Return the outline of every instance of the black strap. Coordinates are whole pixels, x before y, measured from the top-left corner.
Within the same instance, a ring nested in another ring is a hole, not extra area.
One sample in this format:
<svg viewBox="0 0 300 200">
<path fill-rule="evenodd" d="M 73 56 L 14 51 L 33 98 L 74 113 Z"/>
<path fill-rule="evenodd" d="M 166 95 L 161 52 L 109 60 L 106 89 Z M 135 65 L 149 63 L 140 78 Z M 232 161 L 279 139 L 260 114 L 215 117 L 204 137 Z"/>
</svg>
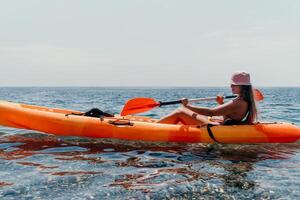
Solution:
<svg viewBox="0 0 300 200">
<path fill-rule="evenodd" d="M 211 139 L 215 141 L 217 143 L 221 143 L 219 142 L 218 142 L 214 136 L 212 130 L 211 132 L 211 127 L 215 126 L 211 124 L 207 124 L 207 127 L 206 125 L 208 133 Z"/>
</svg>

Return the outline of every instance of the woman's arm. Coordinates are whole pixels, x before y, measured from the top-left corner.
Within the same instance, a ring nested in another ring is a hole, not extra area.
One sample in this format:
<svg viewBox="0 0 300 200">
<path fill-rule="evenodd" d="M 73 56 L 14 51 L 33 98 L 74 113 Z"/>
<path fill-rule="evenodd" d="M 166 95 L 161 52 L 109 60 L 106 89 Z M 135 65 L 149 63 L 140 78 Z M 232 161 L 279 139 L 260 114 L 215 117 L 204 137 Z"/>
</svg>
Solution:
<svg viewBox="0 0 300 200">
<path fill-rule="evenodd" d="M 194 106 L 186 104 L 182 104 L 187 108 L 199 114 L 207 116 L 219 116 L 232 114 L 234 112 L 238 109 L 238 105 L 237 105 L 236 101 L 231 101 L 224 104 L 217 106 L 213 108 L 201 107 Z"/>
</svg>

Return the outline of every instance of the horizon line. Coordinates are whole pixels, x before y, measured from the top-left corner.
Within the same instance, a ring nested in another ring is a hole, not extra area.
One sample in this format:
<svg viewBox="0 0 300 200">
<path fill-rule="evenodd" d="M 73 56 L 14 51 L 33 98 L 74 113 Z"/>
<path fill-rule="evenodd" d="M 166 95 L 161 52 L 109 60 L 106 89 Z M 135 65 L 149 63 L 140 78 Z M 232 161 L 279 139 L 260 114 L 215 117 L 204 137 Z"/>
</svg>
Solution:
<svg viewBox="0 0 300 200">
<path fill-rule="evenodd" d="M 226 87 L 230 88 L 230 86 L 207 86 L 209 85 L 203 86 L 134 86 L 130 85 L 126 86 L 85 86 L 76 85 L 74 86 L 68 85 L 56 86 L 52 85 L 44 86 L 35 86 L 27 85 L 23 86 L 17 85 L 10 85 L 6 86 L 0 86 L 0 88 L 6 88 L 13 87 L 24 88 L 28 87 L 37 88 L 41 88 L 45 87 L 52 88 L 73 88 L 77 87 L 88 88 L 206 88 L 226 88 Z M 300 87 L 300 86 L 296 86 L 290 85 L 292 86 L 254 86 L 255 88 L 259 87 L 260 88 L 296 88 Z"/>
</svg>

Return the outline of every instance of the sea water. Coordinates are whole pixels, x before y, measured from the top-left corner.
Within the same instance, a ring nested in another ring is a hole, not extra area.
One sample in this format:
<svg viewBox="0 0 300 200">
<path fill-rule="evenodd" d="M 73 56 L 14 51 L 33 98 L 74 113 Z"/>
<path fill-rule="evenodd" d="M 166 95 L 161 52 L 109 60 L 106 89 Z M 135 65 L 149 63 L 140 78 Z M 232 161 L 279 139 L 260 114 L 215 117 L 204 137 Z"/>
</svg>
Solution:
<svg viewBox="0 0 300 200">
<path fill-rule="evenodd" d="M 300 143 L 281 144 L 237 145 L 211 144 L 190 144 L 141 142 L 106 139 L 92 139 L 72 137 L 59 137 L 40 133 L 35 131 L 15 129 L 0 126 L 0 199 L 172 199 L 300 199 Z M 127 99 L 138 97 L 150 97 L 161 101 L 176 100 L 183 97 L 196 98 L 215 96 L 220 93 L 230 94 L 229 88 L 124 88 L 86 87 L 6 87 L 0 89 L 0 99 L 10 101 L 43 106 L 86 111 L 94 107 L 114 113 L 119 113 Z M 260 120 L 271 122 L 290 122 L 300 127 L 300 88 L 260 88 L 266 98 L 258 104 L 260 112 Z M 159 118 L 175 109 L 178 105 L 156 108 L 143 115 L 154 118 Z M 215 106 L 216 102 L 203 102 L 196 105 L 203 106 Z"/>
</svg>

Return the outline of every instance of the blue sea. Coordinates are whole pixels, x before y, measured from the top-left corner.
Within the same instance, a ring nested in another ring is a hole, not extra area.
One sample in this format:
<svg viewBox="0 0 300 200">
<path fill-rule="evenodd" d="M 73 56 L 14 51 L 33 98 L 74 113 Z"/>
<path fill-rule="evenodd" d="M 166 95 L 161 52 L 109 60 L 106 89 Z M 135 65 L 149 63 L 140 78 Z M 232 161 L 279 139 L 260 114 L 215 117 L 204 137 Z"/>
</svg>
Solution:
<svg viewBox="0 0 300 200">
<path fill-rule="evenodd" d="M 242 199 L 300 199 L 300 143 L 284 144 L 236 145 L 212 144 L 194 144 L 160 143 L 106 139 L 93 139 L 73 137 L 59 137 L 28 130 L 14 129 L 0 126 L 0 199 L 91 199 Z M 204 87 L 196 88 L 159 88 L 77 87 L 1 87 L 0 92 L 0 99 L 14 102 L 85 111 L 95 107 L 118 114 L 127 100 L 136 97 L 150 97 L 160 101 L 175 100 L 184 97 L 190 98 L 209 97 L 222 93 L 230 95 L 229 88 Z M 258 104 L 260 111 L 260 120 L 271 122 L 290 122 L 300 127 L 300 87 L 289 88 L 260 88 L 266 98 Z M 159 118 L 173 110 L 177 106 L 166 106 L 151 110 L 143 115 L 155 118 Z M 215 106 L 216 102 L 203 102 L 197 104 L 203 106 Z"/>
</svg>

